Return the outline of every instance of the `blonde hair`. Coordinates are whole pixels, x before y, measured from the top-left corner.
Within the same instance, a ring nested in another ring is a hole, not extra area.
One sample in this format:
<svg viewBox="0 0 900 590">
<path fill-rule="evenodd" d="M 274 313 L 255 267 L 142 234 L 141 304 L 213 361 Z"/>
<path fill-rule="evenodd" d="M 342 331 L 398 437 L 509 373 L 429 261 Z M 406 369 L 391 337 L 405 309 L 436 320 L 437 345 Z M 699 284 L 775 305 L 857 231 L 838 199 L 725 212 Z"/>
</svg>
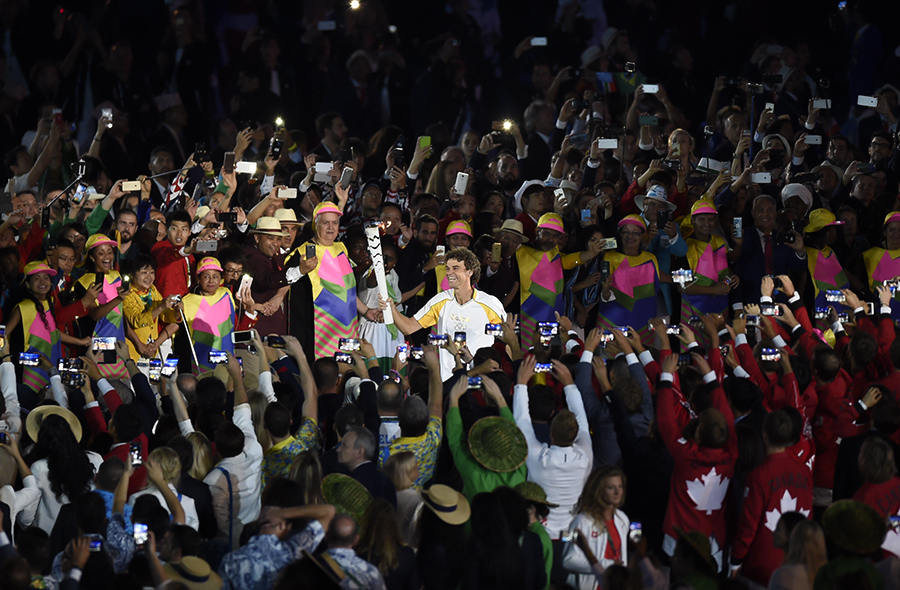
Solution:
<svg viewBox="0 0 900 590">
<path fill-rule="evenodd" d="M 318 458 L 313 451 L 303 451 L 295 457 L 289 472 L 288 478 L 298 483 L 301 488 L 301 496 L 298 500 L 301 505 L 322 505 L 326 504 L 322 491 L 322 468 Z"/>
<path fill-rule="evenodd" d="M 185 438 L 191 443 L 193 450 L 193 463 L 187 474 L 198 480 L 202 480 L 214 466 L 215 462 L 210 441 L 204 434 L 198 431 L 190 432 Z"/>
<path fill-rule="evenodd" d="M 149 459 L 151 459 L 159 465 L 163 476 L 166 482 L 177 486 L 181 473 L 181 464 L 180 459 L 176 451 L 168 447 L 160 447 L 149 453 Z"/>
<path fill-rule="evenodd" d="M 401 451 L 390 456 L 385 462 L 383 467 L 383 471 L 391 481 L 394 486 L 396 491 L 400 491 L 411 488 L 414 481 L 411 474 L 417 465 L 415 454 L 411 451 Z"/>
<path fill-rule="evenodd" d="M 450 190 L 451 186 L 447 183 L 445 176 L 446 169 L 454 165 L 450 160 L 445 160 L 438 162 L 432 170 L 426 186 L 425 192 L 436 195 L 441 202 L 450 198 Z"/>
<path fill-rule="evenodd" d="M 603 501 L 602 492 L 606 480 L 616 477 L 621 478 L 623 489 L 620 505 L 613 506 L 614 510 L 619 508 L 625 501 L 625 487 L 626 479 L 623 471 L 615 466 L 604 466 L 591 472 L 585 484 L 581 495 L 573 510 L 573 514 L 583 513 L 591 517 L 595 524 L 601 531 L 606 529 L 604 513 L 610 506 Z"/>
<path fill-rule="evenodd" d="M 272 446 L 271 437 L 268 432 L 264 427 L 264 416 L 268 401 L 264 393 L 258 390 L 253 390 L 248 395 L 248 401 L 251 411 L 251 418 L 258 442 L 262 447 L 264 452 Z"/>
<path fill-rule="evenodd" d="M 814 521 L 808 520 L 803 520 L 794 527 L 791 533 L 785 559 L 785 564 L 794 564 L 805 565 L 809 581 L 809 587 L 813 587 L 814 581 L 819 570 L 827 561 L 825 537 L 822 527 Z"/>
</svg>

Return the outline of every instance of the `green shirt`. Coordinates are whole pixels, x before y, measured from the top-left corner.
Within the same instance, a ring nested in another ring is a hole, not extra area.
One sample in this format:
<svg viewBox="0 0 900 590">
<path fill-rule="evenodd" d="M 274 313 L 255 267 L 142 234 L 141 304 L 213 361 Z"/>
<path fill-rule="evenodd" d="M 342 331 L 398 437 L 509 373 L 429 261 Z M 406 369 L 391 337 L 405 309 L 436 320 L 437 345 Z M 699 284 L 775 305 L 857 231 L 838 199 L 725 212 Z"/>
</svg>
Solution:
<svg viewBox="0 0 900 590">
<path fill-rule="evenodd" d="M 470 502 L 476 494 L 483 492 L 490 492 L 499 487 L 504 486 L 513 487 L 518 484 L 526 481 L 526 468 L 524 464 L 514 471 L 505 473 L 498 473 L 485 468 L 475 460 L 469 449 L 460 414 L 459 407 L 451 407 L 446 414 L 445 423 L 446 435 L 454 462 L 464 482 L 462 492 Z M 500 408 L 500 416 L 515 424 L 512 412 L 508 407 Z"/>
<path fill-rule="evenodd" d="M 547 578 L 547 582 L 544 588 L 546 590 L 550 588 L 550 578 L 553 561 L 553 551 L 552 542 L 545 526 L 540 521 L 536 521 L 529 526 L 529 530 L 537 534 L 540 539 L 542 547 L 542 552 Z"/>
<path fill-rule="evenodd" d="M 828 562 L 819 569 L 814 582 L 814 590 L 824 590 L 833 588 L 838 578 L 847 573 L 854 572 L 858 570 L 862 570 L 870 580 L 872 590 L 883 590 L 884 586 L 884 582 L 881 573 L 872 565 L 870 561 L 860 557 L 850 556 L 841 556 Z"/>
</svg>

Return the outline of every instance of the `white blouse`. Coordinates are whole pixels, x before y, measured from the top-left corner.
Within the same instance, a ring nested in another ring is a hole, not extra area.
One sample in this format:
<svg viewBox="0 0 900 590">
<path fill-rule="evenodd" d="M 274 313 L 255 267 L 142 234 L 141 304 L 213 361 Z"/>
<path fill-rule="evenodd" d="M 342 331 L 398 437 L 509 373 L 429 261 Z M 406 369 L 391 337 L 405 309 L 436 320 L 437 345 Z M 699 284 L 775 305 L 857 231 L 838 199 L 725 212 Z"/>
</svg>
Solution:
<svg viewBox="0 0 900 590">
<path fill-rule="evenodd" d="M 58 499 L 51 487 L 47 459 L 41 459 L 31 464 L 31 470 L 41 491 L 41 499 L 38 509 L 35 524 L 50 535 L 62 505 L 70 503 L 70 499 L 64 495 Z M 93 468 L 95 475 L 103 461 L 102 456 L 91 451 L 84 451 Z M 90 489 L 94 490 L 93 477 L 90 484 Z"/>
</svg>

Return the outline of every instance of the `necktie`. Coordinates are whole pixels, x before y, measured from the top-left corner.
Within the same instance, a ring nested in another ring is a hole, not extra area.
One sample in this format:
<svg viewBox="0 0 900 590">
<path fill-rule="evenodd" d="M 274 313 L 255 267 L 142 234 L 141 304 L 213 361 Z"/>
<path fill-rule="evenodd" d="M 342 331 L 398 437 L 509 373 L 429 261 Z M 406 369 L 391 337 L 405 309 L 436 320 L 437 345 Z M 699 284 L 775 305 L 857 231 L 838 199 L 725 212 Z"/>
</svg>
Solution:
<svg viewBox="0 0 900 590">
<path fill-rule="evenodd" d="M 774 255 L 772 243 L 772 234 L 764 237 L 765 241 L 764 251 L 766 270 L 767 275 L 774 275 Z"/>
</svg>

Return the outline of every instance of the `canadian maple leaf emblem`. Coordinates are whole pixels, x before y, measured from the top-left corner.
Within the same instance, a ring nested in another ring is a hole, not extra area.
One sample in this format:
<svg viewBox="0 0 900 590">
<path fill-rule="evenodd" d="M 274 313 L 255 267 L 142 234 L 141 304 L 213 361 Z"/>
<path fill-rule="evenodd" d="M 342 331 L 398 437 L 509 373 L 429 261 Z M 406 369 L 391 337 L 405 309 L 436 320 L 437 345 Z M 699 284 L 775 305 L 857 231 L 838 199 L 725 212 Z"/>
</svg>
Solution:
<svg viewBox="0 0 900 590">
<path fill-rule="evenodd" d="M 806 509 L 797 509 L 797 498 L 792 497 L 789 490 L 786 489 L 783 494 L 780 500 L 780 507 L 766 512 L 766 527 L 773 533 L 781 516 L 787 512 L 799 512 L 808 518 L 810 511 Z"/>
<path fill-rule="evenodd" d="M 724 477 L 717 473 L 715 467 L 710 472 L 696 479 L 687 481 L 688 496 L 694 501 L 698 510 L 703 511 L 708 515 L 722 508 L 723 501 L 728 489 L 730 478 Z"/>
</svg>

